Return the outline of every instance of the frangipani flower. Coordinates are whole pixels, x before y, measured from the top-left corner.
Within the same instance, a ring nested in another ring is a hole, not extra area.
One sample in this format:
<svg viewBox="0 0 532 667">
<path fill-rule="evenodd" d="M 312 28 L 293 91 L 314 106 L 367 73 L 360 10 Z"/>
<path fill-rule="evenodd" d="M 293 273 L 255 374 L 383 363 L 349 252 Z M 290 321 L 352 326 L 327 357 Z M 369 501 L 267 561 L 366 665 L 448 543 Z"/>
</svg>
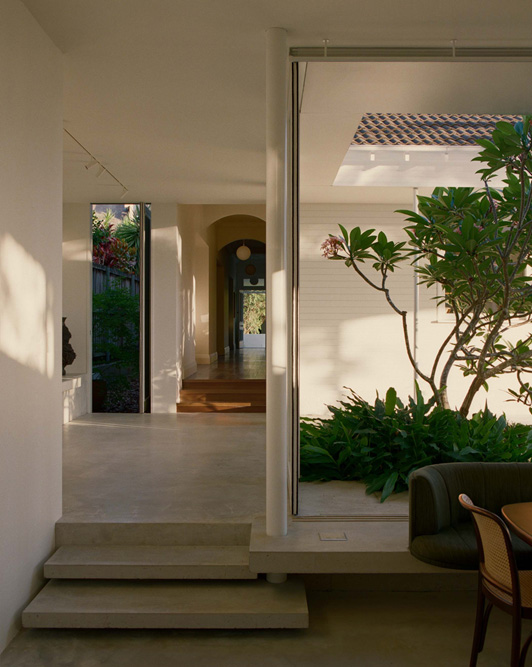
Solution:
<svg viewBox="0 0 532 667">
<path fill-rule="evenodd" d="M 330 235 L 329 238 L 322 243 L 321 248 L 323 257 L 327 258 L 327 259 L 340 257 L 339 253 L 344 250 L 344 240 L 339 237 Z"/>
</svg>

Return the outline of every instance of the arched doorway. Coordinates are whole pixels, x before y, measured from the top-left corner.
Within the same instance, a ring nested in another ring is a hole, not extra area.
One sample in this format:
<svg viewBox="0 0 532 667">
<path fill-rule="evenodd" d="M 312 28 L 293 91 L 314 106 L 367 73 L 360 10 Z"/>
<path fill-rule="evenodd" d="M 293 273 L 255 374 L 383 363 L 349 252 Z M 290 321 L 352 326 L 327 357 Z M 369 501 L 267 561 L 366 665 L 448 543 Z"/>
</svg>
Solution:
<svg viewBox="0 0 532 667">
<path fill-rule="evenodd" d="M 219 358 L 237 350 L 252 349 L 265 349 L 265 259 L 266 245 L 261 241 L 250 239 L 238 239 L 227 244 L 219 250 L 217 258 L 217 302 L 216 306 L 217 318 L 217 350 Z"/>
</svg>

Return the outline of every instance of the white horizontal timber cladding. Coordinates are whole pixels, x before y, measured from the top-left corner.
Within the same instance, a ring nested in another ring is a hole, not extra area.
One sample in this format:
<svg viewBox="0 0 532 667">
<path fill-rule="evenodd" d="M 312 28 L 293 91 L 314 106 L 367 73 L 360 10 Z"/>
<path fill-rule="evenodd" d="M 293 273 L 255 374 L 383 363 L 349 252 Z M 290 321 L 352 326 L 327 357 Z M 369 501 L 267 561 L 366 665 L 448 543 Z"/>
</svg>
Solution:
<svg viewBox="0 0 532 667">
<path fill-rule="evenodd" d="M 354 226 L 385 232 L 389 239 L 396 241 L 407 240 L 403 230 L 404 216 L 393 212 L 399 206 L 343 205 L 306 205 L 301 211 L 300 250 L 300 343 L 301 365 L 301 415 L 324 414 L 326 404 L 335 403 L 345 392 L 346 385 L 369 400 L 373 400 L 377 389 L 381 395 L 392 384 L 403 397 L 412 392 L 412 374 L 404 352 L 401 334 L 401 319 L 392 311 L 382 295 L 367 285 L 344 262 L 328 260 L 322 257 L 321 245 L 330 235 L 341 234 L 338 225 L 342 224 L 349 232 Z M 412 268 L 407 264 L 390 276 L 389 285 L 399 307 L 412 310 L 413 303 L 412 282 Z M 368 261 L 365 265 L 368 276 L 373 279 L 379 278 Z"/>
<path fill-rule="evenodd" d="M 406 356 L 401 319 L 388 305 L 383 295 L 366 284 L 344 262 L 327 260 L 322 256 L 321 245 L 330 235 L 340 234 L 339 223 L 350 232 L 353 227 L 385 232 L 388 238 L 396 242 L 407 240 L 405 216 L 393 211 L 405 205 L 302 205 L 300 222 L 300 288 L 299 292 L 300 324 L 300 411 L 302 416 L 327 414 L 326 405 L 334 404 L 346 394 L 346 386 L 373 403 L 377 390 L 381 398 L 390 386 L 396 387 L 399 397 L 405 399 L 413 393 L 413 370 Z M 451 324 L 441 320 L 434 298 L 436 292 L 421 285 L 420 289 L 418 328 L 418 360 L 422 370 L 429 371 L 437 349 L 448 333 Z M 508 402 L 507 388 L 513 384 L 510 375 L 491 381 L 489 394 L 480 391 L 473 406 L 474 411 L 482 409 L 487 398 L 491 410 L 499 414 L 505 412 L 509 418 L 529 423 L 531 418 L 526 408 Z M 414 297 L 413 288 L 413 268 L 406 260 L 388 279 L 391 296 L 397 306 L 409 312 L 409 324 L 413 324 Z M 450 375 L 449 386 L 451 405 L 459 405 L 470 381 L 456 368 Z M 362 267 L 368 277 L 378 283 L 378 276 L 371 262 L 365 262 Z M 426 397 L 430 396 L 430 391 L 425 383 L 419 382 Z"/>
</svg>

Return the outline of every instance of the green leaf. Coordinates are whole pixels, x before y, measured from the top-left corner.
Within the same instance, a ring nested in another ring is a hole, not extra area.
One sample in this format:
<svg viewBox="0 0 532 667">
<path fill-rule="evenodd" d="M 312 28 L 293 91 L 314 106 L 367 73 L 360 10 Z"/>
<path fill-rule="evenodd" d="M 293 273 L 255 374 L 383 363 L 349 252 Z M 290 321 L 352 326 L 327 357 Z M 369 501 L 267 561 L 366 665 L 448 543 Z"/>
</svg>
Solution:
<svg viewBox="0 0 532 667">
<path fill-rule="evenodd" d="M 394 412 L 397 400 L 397 393 L 394 388 L 390 387 L 386 393 L 385 406 L 385 414 L 388 416 L 392 415 Z"/>
<path fill-rule="evenodd" d="M 385 483 L 382 491 L 381 502 L 384 502 L 394 490 L 398 479 L 398 472 L 394 471 L 388 478 Z"/>
<path fill-rule="evenodd" d="M 341 225 L 339 225 L 340 230 L 343 238 L 344 239 L 346 244 L 349 242 L 349 236 L 347 232 L 346 228 Z"/>
</svg>

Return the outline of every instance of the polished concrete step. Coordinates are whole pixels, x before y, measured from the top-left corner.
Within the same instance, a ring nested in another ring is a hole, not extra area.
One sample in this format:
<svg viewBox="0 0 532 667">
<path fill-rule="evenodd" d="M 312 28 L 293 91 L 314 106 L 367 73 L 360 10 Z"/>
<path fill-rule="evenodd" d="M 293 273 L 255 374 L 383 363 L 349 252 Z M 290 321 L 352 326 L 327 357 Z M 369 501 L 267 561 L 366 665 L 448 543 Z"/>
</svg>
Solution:
<svg viewBox="0 0 532 667">
<path fill-rule="evenodd" d="M 190 546 L 249 546 L 251 523 L 218 522 L 214 523 L 184 522 L 126 522 L 104 521 L 79 521 L 62 518 L 56 522 L 56 545 L 105 545 Z"/>
<path fill-rule="evenodd" d="M 22 623 L 25 628 L 130 628 L 204 629 L 303 628 L 308 627 L 308 611 L 304 583 L 298 579 L 281 584 L 271 584 L 263 580 L 244 582 L 226 582 L 96 581 L 78 581 L 54 580 L 50 581 L 22 613 Z"/>
<path fill-rule="evenodd" d="M 294 518 L 288 522 L 287 534 L 283 536 L 271 536 L 267 534 L 265 517 L 256 517 L 253 522 L 250 544 L 250 569 L 255 572 L 308 574 L 315 575 L 371 575 L 405 575 L 411 582 L 418 578 L 434 575 L 443 575 L 447 579 L 456 579 L 458 586 L 462 585 L 464 571 L 440 568 L 420 561 L 410 554 L 408 544 L 409 521 L 402 519 L 392 521 L 389 517 L 378 518 L 369 516 L 351 520 L 321 520 L 315 517 L 304 520 Z M 466 572 L 465 580 L 473 576 L 474 586 L 476 573 Z"/>
<path fill-rule="evenodd" d="M 219 546 L 201 547 L 195 546 L 81 545 L 60 546 L 44 566 L 44 577 L 52 579 L 215 579 L 221 580 L 256 579 L 257 575 L 249 571 L 249 548 L 245 546 Z"/>
</svg>

